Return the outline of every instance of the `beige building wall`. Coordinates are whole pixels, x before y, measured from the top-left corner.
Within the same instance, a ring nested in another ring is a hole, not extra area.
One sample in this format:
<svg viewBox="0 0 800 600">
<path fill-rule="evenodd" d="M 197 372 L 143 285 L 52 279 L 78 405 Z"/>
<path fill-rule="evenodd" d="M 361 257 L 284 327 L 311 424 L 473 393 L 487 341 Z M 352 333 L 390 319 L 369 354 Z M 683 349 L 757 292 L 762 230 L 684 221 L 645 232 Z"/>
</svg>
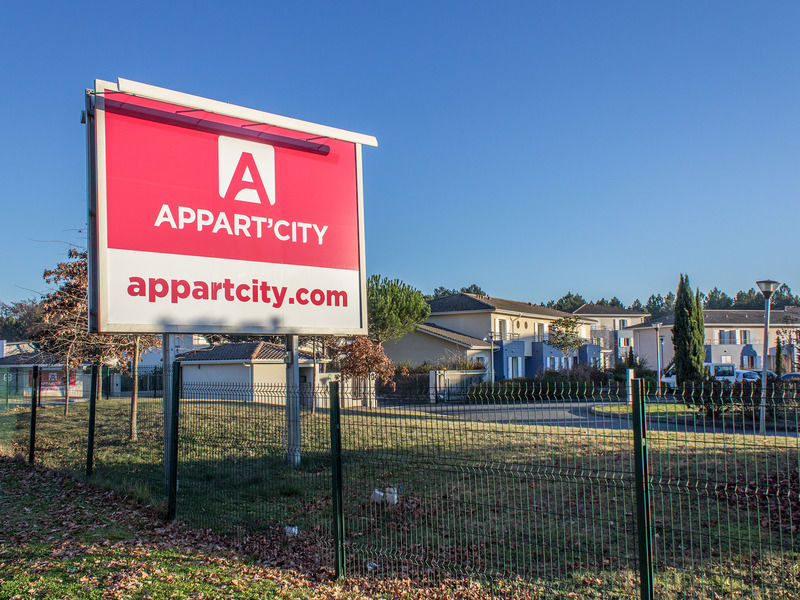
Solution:
<svg viewBox="0 0 800 600">
<path fill-rule="evenodd" d="M 658 361 L 657 349 L 658 343 L 657 329 L 633 329 L 633 335 L 634 353 L 640 361 L 644 362 L 649 369 L 657 369 Z M 665 367 L 672 359 L 674 355 L 674 351 L 672 342 L 671 329 L 666 328 L 662 328 L 661 333 L 663 338 L 662 351 L 663 362 L 661 367 Z"/>
<path fill-rule="evenodd" d="M 491 330 L 491 322 L 490 313 L 486 313 L 470 313 L 431 315 L 427 321 L 457 332 L 466 335 L 480 339 L 485 338 Z"/>
<path fill-rule="evenodd" d="M 596 325 L 592 326 L 596 329 L 618 330 L 640 324 L 644 322 L 646 316 L 630 316 L 626 315 L 612 316 L 605 316 L 591 315 L 590 318 L 596 321 Z M 623 327 L 620 323 L 621 319 L 627 322 Z"/>
<path fill-rule="evenodd" d="M 387 342 L 383 345 L 386 354 L 394 363 L 407 363 L 418 364 L 426 362 L 434 364 L 444 361 L 469 358 L 480 353 L 463 347 L 451 342 L 415 331 L 398 340 Z M 484 353 L 488 357 L 488 350 Z"/>
<path fill-rule="evenodd" d="M 277 385 L 286 386 L 286 363 L 254 363 L 252 368 L 253 372 L 253 385 Z"/>
<path fill-rule="evenodd" d="M 248 385 L 252 384 L 251 375 L 251 370 L 243 366 L 241 362 L 236 363 L 194 364 L 184 364 L 182 368 L 182 379 L 184 384 L 224 384 L 226 383 Z"/>
</svg>

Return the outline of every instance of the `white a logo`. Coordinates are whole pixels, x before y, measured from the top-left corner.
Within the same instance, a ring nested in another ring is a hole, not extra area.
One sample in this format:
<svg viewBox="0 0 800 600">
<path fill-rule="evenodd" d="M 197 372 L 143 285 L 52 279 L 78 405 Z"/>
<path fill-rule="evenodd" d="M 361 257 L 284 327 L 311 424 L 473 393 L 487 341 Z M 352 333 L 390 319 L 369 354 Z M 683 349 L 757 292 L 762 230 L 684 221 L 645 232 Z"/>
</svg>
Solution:
<svg viewBox="0 0 800 600">
<path fill-rule="evenodd" d="M 267 203 L 275 205 L 275 171 L 274 148 L 269 145 L 220 135 L 218 144 L 219 186 L 219 196 L 228 201 L 233 200 L 261 204 Z"/>
</svg>

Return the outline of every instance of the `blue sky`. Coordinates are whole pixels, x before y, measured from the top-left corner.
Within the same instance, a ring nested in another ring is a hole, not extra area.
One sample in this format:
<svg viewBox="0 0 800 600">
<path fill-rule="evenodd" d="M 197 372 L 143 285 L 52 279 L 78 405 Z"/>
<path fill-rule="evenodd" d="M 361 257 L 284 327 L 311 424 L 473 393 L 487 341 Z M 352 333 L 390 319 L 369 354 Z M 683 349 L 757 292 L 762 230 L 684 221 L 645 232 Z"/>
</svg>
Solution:
<svg viewBox="0 0 800 600">
<path fill-rule="evenodd" d="M 381 147 L 364 149 L 367 272 L 397 277 L 427 292 L 439 285 L 458 287 L 476 282 L 493 296 L 541 302 L 572 290 L 592 298 L 617 295 L 626 302 L 675 289 L 681 271 L 704 291 L 715 285 L 732 293 L 768 276 L 785 282 L 800 293 L 796 239 L 800 182 L 800 4 L 725 2 L 640 3 L 630 2 L 405 2 L 97 3 L 85 7 L 63 3 L 20 3 L 4 8 L 0 39 L 3 62 L 3 143 L 0 147 L 0 186 L 4 256 L 0 273 L 0 301 L 18 300 L 44 290 L 41 272 L 65 256 L 66 242 L 85 244 L 85 133 L 79 119 L 84 90 L 97 78 L 114 80 L 118 76 L 377 136 Z"/>
</svg>

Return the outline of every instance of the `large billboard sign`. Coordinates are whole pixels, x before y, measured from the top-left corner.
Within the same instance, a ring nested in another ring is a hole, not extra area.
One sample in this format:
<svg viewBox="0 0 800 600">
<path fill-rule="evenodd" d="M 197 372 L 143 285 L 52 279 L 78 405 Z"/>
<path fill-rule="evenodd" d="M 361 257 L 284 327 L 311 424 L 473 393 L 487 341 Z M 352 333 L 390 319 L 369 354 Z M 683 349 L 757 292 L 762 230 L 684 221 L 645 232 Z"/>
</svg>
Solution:
<svg viewBox="0 0 800 600">
<path fill-rule="evenodd" d="M 365 334 L 366 308 L 361 160 L 361 145 L 377 145 L 376 138 L 121 79 L 116 83 L 97 81 L 94 90 L 86 90 L 89 117 L 90 261 L 90 329 L 102 332 L 185 332 Z"/>
</svg>

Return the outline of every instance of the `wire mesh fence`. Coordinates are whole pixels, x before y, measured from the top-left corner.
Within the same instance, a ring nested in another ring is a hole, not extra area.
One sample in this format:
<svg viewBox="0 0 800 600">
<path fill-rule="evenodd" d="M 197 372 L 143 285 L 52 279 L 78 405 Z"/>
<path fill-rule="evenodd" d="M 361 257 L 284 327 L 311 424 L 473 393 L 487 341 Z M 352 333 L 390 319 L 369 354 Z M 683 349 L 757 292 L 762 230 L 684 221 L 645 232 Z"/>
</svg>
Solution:
<svg viewBox="0 0 800 600">
<path fill-rule="evenodd" d="M 138 397 L 134 404 L 132 395 L 123 395 L 114 390 L 114 381 L 119 381 L 122 375 L 103 368 L 97 379 L 96 413 L 93 461 L 93 480 L 99 484 L 111 487 L 158 505 L 164 501 L 163 434 L 163 402 L 160 391 L 158 398 Z M 35 460 L 45 466 L 82 476 L 87 472 L 88 432 L 89 428 L 91 373 L 89 369 L 79 375 L 85 392 L 78 396 L 71 396 L 69 405 L 65 406 L 63 388 L 60 394 L 43 394 L 41 383 L 36 391 L 37 405 L 35 424 Z M 27 392 L 15 406 L 0 414 L 0 452 L 27 458 L 30 454 L 31 404 L 34 396 L 29 382 Z M 143 377 L 151 376 L 146 368 Z"/>
<path fill-rule="evenodd" d="M 640 598 L 640 581 L 649 558 L 637 533 L 645 515 L 655 598 L 793 597 L 800 588 L 800 444 L 798 432 L 800 400 L 795 385 L 773 384 L 763 396 L 759 384 L 689 386 L 673 391 L 648 387 L 565 382 L 502 382 L 442 390 L 341 385 L 336 403 L 327 387 L 201 383 L 182 384 L 179 394 L 177 517 L 232 537 L 255 553 L 290 556 L 302 548 L 302 557 L 332 567 L 337 548 L 334 465 L 341 464 L 342 569 L 349 575 L 427 581 L 457 576 L 489 582 L 499 597 L 513 589 L 525 597 Z M 131 398 L 106 398 L 97 402 L 95 480 L 133 492 L 157 504 L 164 500 L 163 423 L 165 404 L 160 398 L 138 400 L 138 440 L 130 437 Z M 80 471 L 86 436 L 85 405 L 76 405 L 68 420 L 47 406 L 39 415 L 39 458 L 48 465 Z M 25 453 L 26 408 L 0 414 L 3 446 Z M 648 472 L 643 472 L 635 454 L 636 441 L 646 452 Z M 638 406 L 646 431 L 634 431 L 633 418 Z M 341 440 L 341 453 L 331 450 L 334 429 Z M 646 507 L 637 493 L 646 490 Z"/>
</svg>

